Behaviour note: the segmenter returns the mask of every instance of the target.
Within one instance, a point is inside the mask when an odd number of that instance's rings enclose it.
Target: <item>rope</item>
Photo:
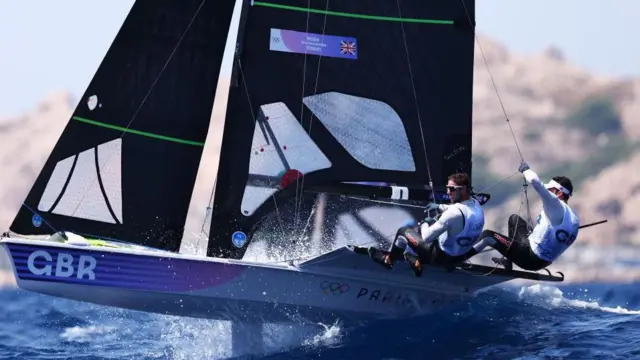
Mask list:
[[[35,215],[40,217],[45,224],[55,233],[58,232],[56,228],[50,223],[41,215],[30,207],[25,203],[22,203],[22,205]]]
[[[524,161],[522,153],[518,144],[513,130],[510,123],[510,120],[506,112],[506,110],[500,95],[496,84],[489,65],[479,40],[475,33],[475,27],[471,19],[467,8],[464,0],[460,0],[463,6],[470,26],[474,29],[474,39],[478,45],[484,62],[490,76],[493,87],[498,99],[503,113],[510,130],[513,139],[521,160]]]
[[[250,112],[252,117],[254,121],[254,130],[257,123],[257,119],[253,110],[252,103],[250,97],[246,80],[243,70],[242,63],[240,59],[238,59],[238,66],[241,73],[241,77],[243,82],[243,84],[249,105]],[[275,191],[272,195],[275,211],[277,216],[282,230],[284,231],[285,226],[283,221],[280,215],[275,196]]]
[[[460,0],[463,6],[469,25],[473,28],[474,38],[475,42],[477,43],[480,50],[483,61],[488,72],[495,92],[511,134],[516,148],[520,158],[521,162],[524,162],[524,158],[521,150],[518,143],[503,102],[498,90],[497,86],[490,67],[485,55],[481,44],[475,32],[475,27],[472,21],[464,0]],[[528,222],[531,223],[530,208],[528,198],[526,179],[525,178],[523,186],[527,209]]]
[[[213,202],[213,198],[215,193],[215,189],[217,184],[217,176],[216,174],[214,181],[214,182],[208,203],[202,225],[201,230],[202,233],[208,236],[208,234],[205,230],[206,219],[207,219],[212,211]]]
[[[485,192],[490,189],[511,178],[519,173],[517,170],[516,172],[515,172],[509,176],[504,178],[489,186],[478,191],[478,193],[482,193]]]
[[[474,39],[478,46],[486,68],[487,68],[493,88],[498,100],[511,134],[513,140],[521,161],[524,162],[524,158],[511,124],[503,102],[501,97],[490,67],[485,55],[481,44],[475,32],[475,26],[472,21],[467,7],[464,0],[461,0],[468,22],[474,32]],[[526,179],[523,179],[523,192],[520,194],[524,195],[524,201],[521,196],[520,206],[517,213],[518,217],[515,226],[516,230],[520,219],[519,215],[523,205],[526,202],[528,222],[531,223],[530,209],[528,197]],[[519,172],[517,172],[480,191],[483,192],[499,184],[516,175]],[[508,246],[506,252],[510,249],[515,239],[516,234],[514,229],[514,233]],[[494,268],[486,274],[481,275],[471,274],[477,276],[487,276],[494,272],[497,269],[498,265],[497,263]]]
[[[304,54],[303,69],[303,76],[301,89],[300,108],[300,122],[302,123],[304,116],[304,104],[302,100],[305,94],[306,77],[307,57],[307,53],[305,50]],[[295,229],[298,221],[298,209],[299,203],[297,199],[300,190],[300,199],[302,199],[302,190],[303,184],[300,183],[296,177],[296,196],[294,210],[294,227]],[[311,0],[307,0],[307,15],[306,20],[305,33],[309,33],[309,28],[310,10]]]
[[[515,239],[517,226],[520,220],[520,219],[519,215],[518,218],[514,226],[513,236],[511,238],[506,250],[505,251],[507,254],[512,245]],[[459,270],[463,271],[468,274],[475,276],[486,276],[490,275],[498,268],[499,264],[497,263],[496,263],[492,270],[482,274],[475,274],[471,272],[461,269]],[[521,209],[524,202],[521,198],[521,200],[520,205],[517,214],[519,214]],[[484,250],[479,253],[482,253],[494,250],[496,250],[492,248],[487,249],[489,250]],[[467,264],[471,264],[467,260],[466,262]]]

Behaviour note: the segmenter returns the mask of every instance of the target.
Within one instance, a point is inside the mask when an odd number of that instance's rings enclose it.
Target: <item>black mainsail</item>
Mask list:
[[[457,171],[471,172],[472,97],[474,50],[474,1],[436,0],[356,1],[304,0],[248,1],[244,4],[234,64],[234,81],[230,91],[213,207],[207,255],[241,258],[258,224],[271,214],[291,205],[296,209],[300,204],[297,199],[308,192],[321,191],[400,200],[425,200],[433,196],[428,185],[431,179],[435,188],[444,186],[448,175]],[[391,184],[395,186],[368,186],[352,183],[365,181]]]
[[[56,230],[68,230],[91,237],[115,239],[173,251],[179,250],[188,207],[208,128],[225,45],[235,2],[231,0],[137,0],[132,8],[34,184],[10,228],[14,232],[21,234],[49,234]]]

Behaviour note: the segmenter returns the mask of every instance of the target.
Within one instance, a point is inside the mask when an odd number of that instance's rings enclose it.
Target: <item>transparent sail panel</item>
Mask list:
[[[394,109],[384,102],[335,92],[330,92],[317,95],[305,97],[303,102],[352,156],[365,166],[373,169],[403,171],[415,171],[415,165],[405,128],[399,116]]]

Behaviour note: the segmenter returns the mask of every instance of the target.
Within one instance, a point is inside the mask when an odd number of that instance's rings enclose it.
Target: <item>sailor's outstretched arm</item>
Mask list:
[[[564,209],[561,203],[561,200],[548,190],[547,190],[537,174],[532,169],[527,169],[522,172],[527,182],[531,185],[541,198],[544,210],[547,215],[554,224],[561,220],[564,213]]]

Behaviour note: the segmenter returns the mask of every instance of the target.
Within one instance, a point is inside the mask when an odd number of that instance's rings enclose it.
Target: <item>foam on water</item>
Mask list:
[[[611,313],[631,315],[640,315],[640,310],[631,310],[618,306],[614,308],[610,307],[602,306],[596,301],[589,301],[573,299],[568,299],[564,297],[564,293],[556,287],[539,284],[523,287],[522,287],[518,294],[519,298],[525,300],[532,301],[541,306],[548,306],[553,308],[570,307],[585,309],[598,310]]]
[[[334,346],[340,343],[343,339],[343,335],[340,328],[338,319],[335,323],[330,326],[324,324],[320,324],[325,329],[320,333],[315,335],[311,338],[306,340],[303,344],[306,346],[310,346],[314,347],[321,346]]]
[[[69,327],[65,328],[63,332],[60,336],[64,341],[82,343],[90,342],[94,337],[101,337],[104,341],[105,337],[107,337],[116,340],[117,335],[116,332],[116,328],[111,326],[101,326],[92,325],[88,326],[77,326]]]

